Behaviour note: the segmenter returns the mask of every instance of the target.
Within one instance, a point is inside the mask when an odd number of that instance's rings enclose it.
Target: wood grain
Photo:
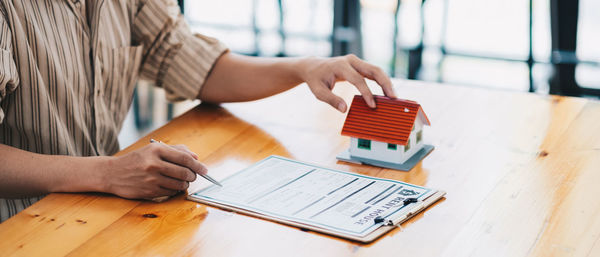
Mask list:
[[[595,197],[600,194],[600,102],[586,99],[489,90],[420,82],[395,80],[396,89],[400,97],[419,101],[433,124],[424,130],[424,140],[437,148],[412,171],[403,172],[336,161],[335,155],[348,147],[349,139],[340,135],[345,115],[315,100],[304,85],[274,97],[254,102],[221,105],[200,105],[146,136],[118,154],[129,152],[146,144],[151,137],[169,144],[186,144],[207,165],[212,176],[222,178],[272,154],[276,154],[333,168],[375,176],[395,179],[448,191],[445,199],[373,243],[365,245],[226,211],[185,200],[182,194],[163,203],[126,200],[102,194],[53,194],[0,225],[0,255],[29,256],[270,256],[397,256],[401,253],[407,256],[599,256],[600,250],[600,202]],[[348,101],[358,92],[347,84],[337,86],[335,91]],[[198,180],[190,188],[196,188],[206,182]]]

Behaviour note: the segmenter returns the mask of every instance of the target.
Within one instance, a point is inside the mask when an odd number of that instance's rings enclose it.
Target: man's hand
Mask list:
[[[154,143],[120,157],[113,157],[109,160],[109,164],[104,171],[104,192],[111,193],[125,198],[136,199],[150,199],[161,196],[170,196],[187,189],[190,183],[196,179],[196,174],[206,174],[207,170],[205,166],[198,161],[196,155],[183,145],[170,146],[162,143]]]
[[[200,100],[216,103],[248,101],[264,98],[287,90],[302,83],[306,82],[315,96],[320,100],[327,103],[342,112],[346,112],[347,106],[343,99],[333,94],[332,90],[336,82],[346,80],[355,85],[370,106],[376,108],[374,98],[365,81],[366,78],[376,81],[382,88],[385,95],[392,97],[396,97],[389,77],[378,67],[365,62],[354,55],[330,58],[271,58],[242,56],[226,52],[216,63],[198,95]]]
[[[366,102],[371,108],[375,108],[376,106],[373,96],[365,81],[366,78],[376,81],[382,88],[385,95],[391,97],[396,97],[390,79],[381,68],[370,64],[351,54],[345,56],[330,58],[307,58],[300,62],[299,66],[300,75],[301,79],[307,83],[310,89],[317,99],[327,103],[341,112],[346,112],[347,106],[342,98],[332,93],[334,87],[336,82],[345,80],[351,83],[357,88],[364,98]]]

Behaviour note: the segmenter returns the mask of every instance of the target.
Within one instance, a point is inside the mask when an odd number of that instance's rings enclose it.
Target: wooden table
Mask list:
[[[198,256],[547,256],[600,256],[600,102],[581,98],[548,96],[425,83],[395,81],[400,96],[421,102],[433,125],[424,131],[424,139],[437,147],[422,163],[408,173],[335,161],[335,155],[347,147],[350,139],[339,135],[345,116],[317,101],[304,86],[261,101],[219,106],[198,106],[145,137],[119,154],[127,152],[147,144],[150,137],[172,144],[186,144],[208,165],[210,175],[222,178],[272,154],[280,155],[352,172],[394,179],[447,191],[446,198],[375,242],[365,245],[226,211],[184,200],[183,194],[164,203],[126,200],[111,196],[92,194],[52,194],[0,225],[0,255],[45,256],[122,256],[126,255],[157,256],[193,255]],[[356,90],[344,84],[335,90],[349,100]]]

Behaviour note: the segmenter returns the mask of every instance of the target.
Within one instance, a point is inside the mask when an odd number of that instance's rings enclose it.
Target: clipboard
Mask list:
[[[364,243],[370,243],[422,211],[444,197],[445,192],[409,184],[399,181],[366,176],[358,174],[325,168],[320,166],[272,155],[247,168],[235,173],[221,181],[226,188],[228,185],[228,181],[236,181],[251,184],[251,181],[244,181],[245,175],[249,178],[261,170],[261,165],[265,167],[274,162],[284,163],[282,165],[290,165],[299,169],[306,167],[306,170],[299,170],[300,178],[288,177],[293,182],[287,182],[284,186],[293,183],[299,184],[301,179],[308,180],[310,176],[318,178],[317,170],[325,175],[331,174],[356,181],[360,179],[366,186],[355,184],[356,188],[363,188],[360,190],[356,190],[346,185],[340,188],[349,192],[353,192],[350,198],[338,188],[327,196],[331,196],[333,202],[337,203],[356,198],[364,197],[371,199],[363,204],[368,207],[377,205],[382,201],[387,204],[393,202],[388,199],[393,199],[395,205],[387,211],[390,213],[384,216],[372,217],[363,210],[364,214],[345,218],[355,221],[364,216],[360,221],[367,220],[360,226],[369,228],[362,235],[354,232],[347,232],[326,222],[321,223],[311,220],[303,219],[299,216],[287,216],[264,209],[258,208],[246,203],[266,200],[260,193],[260,200],[249,198],[250,201],[228,202],[224,196],[219,200],[219,195],[228,195],[212,184],[189,194],[186,199],[217,207],[226,210],[301,228]],[[390,185],[386,190],[371,198],[366,189],[361,192],[365,195],[360,195],[356,193],[377,182],[383,187]],[[403,188],[418,188],[421,194],[418,198],[405,197],[403,202],[398,202],[400,191]],[[279,182],[275,191],[267,193],[273,195],[284,194],[283,187],[278,185],[284,182]],[[333,216],[338,214],[333,209],[326,209],[327,212],[334,212]],[[228,191],[235,193],[238,189],[232,188]],[[308,205],[312,208],[319,209],[317,205]],[[335,201],[334,197],[342,197],[340,201]],[[310,212],[303,209],[296,212]],[[377,194],[378,190],[373,190],[372,194]],[[280,173],[270,173],[276,176]],[[321,210],[316,216],[325,211]],[[368,221],[367,217],[373,219]],[[397,189],[393,190],[395,185]]]

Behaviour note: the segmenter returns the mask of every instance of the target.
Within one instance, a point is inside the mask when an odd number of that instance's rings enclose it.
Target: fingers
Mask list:
[[[342,70],[341,74],[343,78],[354,85],[359,91],[365,100],[368,106],[372,108],[376,108],[376,104],[373,95],[367,85],[362,75],[357,72],[352,66],[348,64],[348,67]]]
[[[191,171],[190,169],[182,166],[177,165],[167,162],[163,162],[162,166],[160,169],[159,173],[165,176],[173,178],[182,181],[191,182],[195,181],[196,177],[196,173]]]
[[[310,87],[314,94],[319,100],[327,103],[338,110],[343,113],[347,110],[347,106],[344,100],[340,97],[332,93],[329,89],[329,87],[322,82],[313,82],[307,84],[312,85]]]
[[[381,68],[367,63],[363,61],[354,55],[346,55],[348,56],[319,60],[313,60],[313,65],[309,65],[308,71],[301,74],[311,74],[304,78],[312,92],[318,99],[327,103],[342,112],[346,112],[347,106],[343,99],[335,95],[331,92],[336,81],[345,80],[349,82],[355,86],[363,97],[367,105],[372,108],[376,108],[376,102],[374,97],[365,80],[367,78],[375,81],[381,86],[383,91],[386,96],[395,98],[396,97],[391,80]]]
[[[363,76],[367,78],[375,81],[382,87],[383,91],[386,96],[396,98],[396,95],[393,89],[393,85],[389,77],[385,73],[382,69],[374,65],[368,63],[362,60],[354,55],[348,55],[347,57],[352,67],[359,73]]]
[[[173,190],[160,187],[158,187],[151,192],[146,195],[148,196],[139,197],[135,197],[133,198],[150,200],[154,201],[155,197],[173,196],[177,194],[177,193],[182,190]]]
[[[181,191],[187,190],[189,186],[189,182],[175,179],[163,176],[158,182],[158,183],[160,187],[168,190]]]
[[[172,147],[176,149],[184,152],[190,154],[196,161],[199,158],[197,154],[193,152],[186,146],[182,144],[177,144],[179,145],[169,145]]]
[[[198,174],[207,174],[207,169],[204,165],[199,162],[189,154],[182,151],[166,145],[161,144],[161,146],[156,150],[161,158],[162,159],[176,165],[178,165],[188,169]],[[178,171],[174,171],[175,173],[179,173]],[[172,171],[171,169],[167,171]],[[174,177],[174,176],[168,175]]]

